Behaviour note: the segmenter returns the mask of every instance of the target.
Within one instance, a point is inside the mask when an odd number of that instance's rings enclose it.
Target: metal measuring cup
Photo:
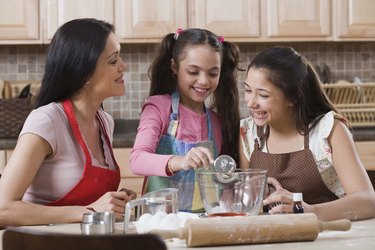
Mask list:
[[[217,173],[215,176],[218,182],[223,183],[230,183],[234,181],[235,181],[235,172],[237,165],[233,158],[231,156],[227,155],[221,155],[215,159],[214,164],[214,168]]]
[[[81,228],[82,234],[109,234],[114,233],[115,229],[115,216],[113,212],[93,212],[89,213],[84,213],[83,216],[83,221],[81,224]]]

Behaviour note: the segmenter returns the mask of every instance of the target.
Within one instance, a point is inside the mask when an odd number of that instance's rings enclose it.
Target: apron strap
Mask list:
[[[108,146],[112,159],[113,162],[115,166],[114,166],[116,169],[119,168],[113,153],[112,147],[112,143],[111,145],[110,140],[108,134],[104,125],[104,123],[103,119],[99,114],[99,112],[97,112],[96,115],[96,117],[99,122],[100,130],[104,133],[104,137]]]
[[[87,165],[91,166],[92,162],[90,154],[86,144],[81,134],[78,123],[76,119],[71,101],[67,99],[62,102],[64,110],[65,110],[67,117],[68,120],[75,136],[83,151],[85,155]]]
[[[178,124],[179,126],[178,117],[178,113],[179,97],[179,93],[176,89],[171,95],[172,105],[172,112],[170,115],[170,121],[167,133],[172,136],[175,137],[177,132]]]
[[[167,133],[172,136],[175,137],[176,135],[179,123],[178,118],[178,110],[179,102],[180,98],[179,93],[176,89],[171,95],[172,105],[172,112],[170,115],[170,122],[169,124]],[[213,139],[210,115],[206,108],[206,106],[204,106],[204,109],[207,119],[208,140],[212,140]]]
[[[264,127],[262,127],[256,126],[257,132],[257,138],[254,139],[255,148],[254,146],[254,148],[259,150],[261,149],[261,145],[264,144],[265,137],[268,135],[269,131],[269,127],[267,125],[266,130],[265,134],[264,132]]]
[[[309,133],[308,133],[304,135],[304,149],[309,149]]]

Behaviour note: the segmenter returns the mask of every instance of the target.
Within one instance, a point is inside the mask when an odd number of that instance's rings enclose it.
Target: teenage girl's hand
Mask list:
[[[281,185],[276,179],[272,177],[268,177],[267,180],[267,184],[264,196],[267,197],[272,193],[276,191],[277,190],[281,190],[283,189]]]
[[[272,193],[263,201],[263,205],[269,205],[269,211],[268,209],[269,214],[289,213],[293,213],[293,193],[290,192],[284,189],[280,188]],[[305,212],[312,212],[310,208],[312,207],[309,204],[302,202]]]
[[[132,194],[129,195],[127,192],[121,191],[118,191],[114,192],[108,192],[106,193],[96,201],[86,207],[92,207],[95,211],[100,212],[114,212],[116,220],[124,219],[123,218],[123,216],[125,208],[126,203],[131,200],[134,199]]]
[[[168,163],[168,165],[173,172],[178,172],[176,171],[183,170],[196,169],[200,167],[210,167],[211,165],[214,161],[213,157],[209,149],[204,147],[193,147],[195,148],[191,148],[189,152],[184,156],[175,156],[170,159]]]

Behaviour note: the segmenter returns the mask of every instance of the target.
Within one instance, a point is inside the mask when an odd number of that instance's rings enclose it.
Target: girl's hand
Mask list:
[[[212,163],[213,165],[214,160],[212,155],[209,149],[205,147],[193,147],[195,148],[191,148],[189,152],[184,156],[174,156],[170,159],[168,163],[168,167],[174,172],[176,172],[180,170],[183,170],[196,169],[200,167],[210,167]]]
[[[268,212],[269,214],[288,213],[293,213],[293,194],[290,192],[284,189],[279,189],[269,194],[269,196],[263,201],[263,205],[267,206],[268,204]]]
[[[114,212],[116,220],[118,220],[123,219],[124,209],[125,211],[125,206],[128,201],[132,200],[135,194],[133,191],[128,190],[128,192],[124,191],[109,192],[106,193],[96,201],[88,206],[89,207],[93,208],[95,211],[100,212]],[[134,194],[130,193],[133,192]]]
[[[294,206],[293,197],[293,193],[290,192],[284,189],[280,188],[269,195],[263,202],[264,205],[269,205],[269,211],[268,209],[269,214],[289,213],[293,213],[293,204]],[[302,202],[305,212],[311,212],[311,207],[308,203]]]
[[[272,177],[268,177],[267,180],[267,184],[264,196],[267,197],[272,193],[278,190],[282,190],[283,189],[281,185],[276,179]]]

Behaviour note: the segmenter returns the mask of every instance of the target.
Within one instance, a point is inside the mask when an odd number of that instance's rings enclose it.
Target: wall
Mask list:
[[[308,58],[313,64],[322,67],[325,63],[331,68],[333,80],[335,81],[343,79],[350,81],[356,76],[360,77],[364,82],[372,81],[375,82],[375,42],[362,42],[316,43],[283,43],[278,45],[289,46],[293,47]],[[149,83],[147,73],[148,67],[154,55],[155,45],[122,44],[122,54],[129,66],[128,70],[125,75],[126,85],[127,90],[125,96],[120,97],[116,97],[106,100],[104,104],[105,110],[112,114],[114,118],[135,119],[139,117],[141,106],[148,94]],[[44,69],[46,45],[8,46],[2,45],[0,48],[0,78],[6,80],[37,80],[42,78]],[[242,64],[242,68],[246,68],[247,65],[256,53],[267,47],[277,45],[271,43],[255,43],[251,44],[239,44],[239,48],[241,52]],[[241,100],[240,104],[242,116],[247,114],[243,99],[243,87],[242,83],[245,78],[245,71],[239,75],[239,85]]]

